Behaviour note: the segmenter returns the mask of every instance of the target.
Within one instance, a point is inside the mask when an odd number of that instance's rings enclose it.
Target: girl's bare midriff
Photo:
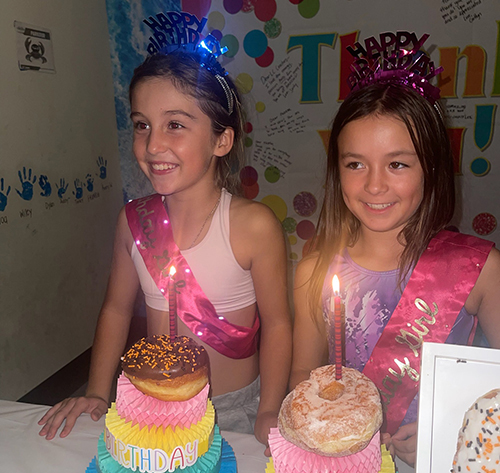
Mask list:
[[[232,359],[222,355],[202,341],[178,318],[177,323],[178,335],[185,335],[190,337],[205,347],[209,355],[211,368],[210,380],[212,396],[215,396],[238,390],[250,384],[257,378],[259,371],[258,353],[244,359]],[[148,327],[148,335],[169,333],[169,314],[166,312],[147,307]],[[242,309],[224,314],[227,320],[234,324],[249,327],[253,325],[256,314],[256,303]]]

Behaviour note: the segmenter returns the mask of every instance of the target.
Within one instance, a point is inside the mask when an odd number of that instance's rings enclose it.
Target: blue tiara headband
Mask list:
[[[167,55],[177,51],[189,53],[197,59],[200,65],[210,72],[219,83],[226,97],[228,114],[232,114],[234,107],[234,96],[225,77],[228,73],[216,59],[228,51],[227,47],[221,48],[216,38],[211,33],[202,40],[201,33],[207,22],[207,18],[198,19],[195,15],[185,12],[179,12],[171,11],[151,16],[143,21],[154,33],[149,39],[147,50],[150,55],[159,54]]]
[[[378,42],[374,36],[364,40],[364,47],[359,42],[355,43],[354,47],[348,46],[347,49],[356,59],[351,66],[352,72],[348,78],[351,91],[355,91],[375,83],[399,84],[413,89],[433,105],[440,97],[440,91],[438,87],[432,85],[429,81],[443,71],[443,67],[435,68],[434,64],[421,48],[430,35],[424,34],[419,40],[416,34],[403,31],[394,33],[390,32],[380,33]]]

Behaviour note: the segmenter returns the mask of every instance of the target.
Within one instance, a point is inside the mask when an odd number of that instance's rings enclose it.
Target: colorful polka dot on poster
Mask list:
[[[271,20],[275,16],[277,9],[277,5],[275,0],[255,0],[254,7],[254,12],[257,18],[261,21],[265,22]]]
[[[253,80],[252,78],[249,74],[245,73],[240,73],[236,78],[235,82],[238,89],[240,93],[244,94],[248,93],[252,90],[253,86]]]
[[[481,157],[475,159],[471,162],[470,167],[471,171],[475,176],[480,177],[487,175],[490,171],[491,169],[491,165],[490,161],[485,158]]]
[[[223,14],[217,11],[213,11],[208,15],[207,20],[207,27],[209,31],[216,30],[223,30],[225,26],[225,18]]]
[[[252,132],[253,130],[253,126],[251,122],[246,122],[244,125],[244,132],[247,133],[247,134]]]
[[[245,186],[250,186],[256,183],[258,179],[258,173],[254,167],[250,166],[246,166],[241,169],[240,174],[240,179],[241,183]]]
[[[259,193],[259,186],[257,182],[256,182],[251,185],[242,185],[244,196],[246,198],[251,200],[256,198]]]
[[[273,39],[277,38],[281,33],[282,29],[282,25],[280,21],[278,19],[274,18],[265,23],[264,28],[264,32],[268,38]]]
[[[263,113],[265,111],[266,107],[264,103],[260,101],[255,103],[255,108],[258,113]]]
[[[223,35],[221,31],[217,29],[215,29],[211,31],[212,36],[220,43],[221,39],[222,39]]]
[[[292,245],[298,244],[297,243],[297,237],[294,235],[289,235],[288,238],[289,244]]]
[[[298,260],[298,256],[295,252],[291,252],[289,256],[291,260]]]
[[[224,35],[220,41],[220,44],[221,48],[225,47],[229,48],[228,49],[224,55],[226,57],[231,58],[235,56],[238,52],[239,50],[239,42],[237,38],[233,35],[229,34],[225,35]]]
[[[261,202],[268,206],[275,214],[278,219],[282,221],[286,218],[287,214],[287,206],[284,200],[280,196],[274,195],[269,195],[260,200]]]
[[[268,46],[265,52],[262,56],[261,56],[255,59],[256,63],[261,67],[267,67],[271,65],[273,63],[274,59],[274,54],[273,50],[269,47]]]
[[[276,183],[280,178],[280,173],[279,169],[275,166],[269,166],[265,171],[264,175],[266,180],[270,183]]]
[[[296,231],[298,237],[304,240],[307,240],[313,236],[315,232],[315,227],[313,223],[311,221],[307,220],[303,220],[297,224]]]
[[[290,2],[291,3],[295,5],[301,4],[300,3],[304,0],[289,0]]]
[[[252,146],[253,142],[252,138],[251,138],[247,136],[246,138],[245,136],[244,142],[244,146],[248,148]]]
[[[283,228],[286,233],[291,233],[295,232],[297,224],[296,220],[292,217],[288,217],[283,220],[282,224]]]
[[[241,9],[243,5],[243,0],[224,0],[223,3],[225,10],[230,14],[234,14],[238,13]]]
[[[495,230],[497,226],[497,222],[496,218],[492,214],[484,212],[479,214],[473,219],[472,226],[474,231],[479,235],[483,236],[491,234]]]
[[[316,198],[313,194],[309,192],[303,191],[296,195],[293,200],[293,205],[295,212],[299,215],[303,217],[308,217],[314,214],[317,208],[317,202]]]
[[[211,7],[212,1],[210,0],[181,0],[181,11],[187,12],[196,15],[198,19],[206,17]]]
[[[255,0],[243,0],[242,11],[246,13],[254,11],[254,6]]]
[[[263,55],[265,53],[268,46],[268,40],[266,35],[261,31],[256,29],[248,32],[245,36],[243,43],[243,47],[247,55],[253,58],[256,58]]]
[[[320,8],[320,0],[304,0],[299,3],[298,10],[301,16],[307,19],[313,18],[318,12]]]

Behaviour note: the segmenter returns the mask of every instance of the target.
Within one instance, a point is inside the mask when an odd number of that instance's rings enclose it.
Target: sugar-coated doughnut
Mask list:
[[[452,473],[471,473],[500,472],[500,389],[494,389],[476,400],[464,415],[463,423],[458,435],[457,448],[453,463]]]
[[[382,410],[379,392],[373,382],[356,370],[343,367],[341,380],[335,381],[335,365],[328,365],[313,370],[309,379],[298,384],[292,392],[288,394],[282,404],[279,415],[279,429],[282,436],[289,441],[305,450],[326,456],[339,457],[354,454],[366,447],[374,435],[379,430],[382,423]]]
[[[196,395],[204,388],[208,381],[209,361],[208,355],[204,347],[198,344],[191,338],[184,336],[154,335],[142,339],[137,342],[127,351],[122,360],[122,368],[124,373],[134,385],[138,389],[145,394],[152,396],[163,401],[186,401]]]

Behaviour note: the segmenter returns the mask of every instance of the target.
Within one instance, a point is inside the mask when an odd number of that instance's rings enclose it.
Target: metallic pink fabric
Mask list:
[[[485,263],[493,243],[470,236],[446,231],[442,231],[431,241],[414,269],[401,298],[363,371],[379,388],[387,415],[385,430],[391,434],[395,433],[399,427],[411,402],[418,391],[420,375],[420,351],[422,342],[431,342],[444,343],[458,314],[464,305]]]
[[[217,314],[213,305],[208,299],[199,285],[188,264],[174,241],[169,219],[160,195],[156,194],[129,202],[126,206],[126,214],[131,231],[138,249],[152,277],[160,291],[168,299],[169,271],[171,266],[175,266],[176,272],[174,277],[177,300],[177,315],[197,337],[223,355],[236,359],[246,358],[252,355],[257,351],[260,321],[257,315],[253,327],[246,327],[232,324],[223,317]],[[217,267],[212,269],[217,272]]]

